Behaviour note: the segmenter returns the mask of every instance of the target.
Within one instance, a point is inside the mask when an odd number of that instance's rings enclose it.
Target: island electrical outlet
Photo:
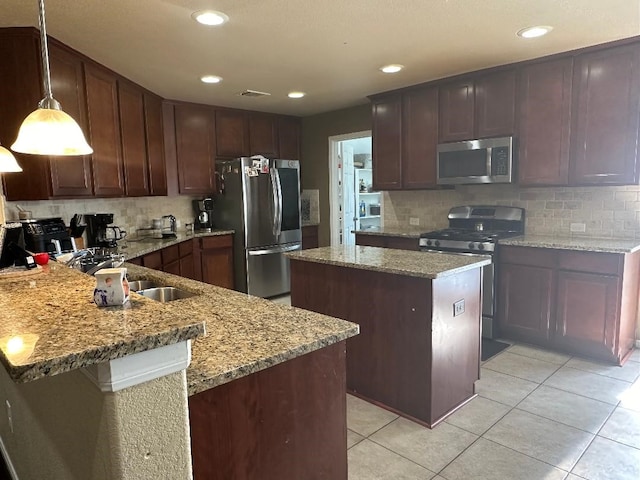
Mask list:
[[[466,300],[462,299],[453,303],[453,316],[455,317],[460,315],[464,313],[465,311],[465,301]]]

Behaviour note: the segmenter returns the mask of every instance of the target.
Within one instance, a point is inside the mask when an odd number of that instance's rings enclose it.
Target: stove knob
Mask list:
[[[469,243],[468,247],[470,248],[468,249],[473,249],[474,247],[474,243],[470,242],[472,243]]]
[[[440,244],[439,240],[436,240],[434,243],[434,244],[437,248]]]
[[[427,240],[426,243],[427,246],[431,246],[432,245],[432,241],[431,240]]]
[[[484,246],[481,242],[478,246],[479,251],[480,250],[484,250]]]

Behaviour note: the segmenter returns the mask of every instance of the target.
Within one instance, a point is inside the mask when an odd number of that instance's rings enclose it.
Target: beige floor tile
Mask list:
[[[601,430],[598,435],[632,447],[640,449],[640,412],[638,412],[618,407],[607,421]]]
[[[630,382],[634,382],[640,375],[640,363],[632,362],[627,362],[623,367],[596,362],[574,357],[566,363],[566,366],[613,378]]]
[[[448,480],[563,480],[567,472],[487,440],[481,438],[445,468],[440,474]]]
[[[411,461],[398,455],[375,443],[367,439],[350,449],[348,453],[348,480],[431,480],[435,474]]]
[[[481,396],[511,406],[515,406],[529,394],[538,387],[537,383],[532,382],[501,373],[490,370],[483,367],[481,370],[480,379],[476,384],[476,392]]]
[[[508,352],[504,353],[490,360],[483,365],[483,369],[489,369],[530,381],[541,383],[555,372],[559,367],[559,365],[529,357],[518,355]]]
[[[621,394],[620,397],[621,401],[620,406],[629,409],[640,412],[640,379],[639,379]]]
[[[511,407],[503,404],[483,397],[478,396],[470,402],[450,416],[445,421],[450,424],[479,435],[481,435],[486,431],[509,411]]]
[[[600,437],[596,437],[583,456],[571,472],[589,480],[637,480],[640,476],[640,450]]]
[[[365,437],[351,430],[347,429],[347,447],[348,449],[354,446],[364,439]]]
[[[366,437],[398,418],[398,415],[381,408],[352,395],[347,395],[347,428]]]
[[[492,427],[483,437],[524,454],[558,467],[569,472],[593,439],[594,435],[520,410],[514,409]]]
[[[549,419],[593,433],[597,433],[616,406],[610,404],[554,388],[541,385],[518,405],[517,408]]]
[[[371,436],[371,440],[406,458],[407,458],[432,471],[437,472],[443,468],[466,448],[478,438],[476,435],[446,423],[442,423],[432,430],[403,418],[399,418]]]
[[[541,360],[551,363],[562,365],[566,363],[572,356],[526,345],[516,344],[507,349],[507,352]]]
[[[561,368],[544,382],[545,385],[553,387],[581,395],[615,405],[620,401],[621,395],[631,387],[630,383],[604,376],[571,368],[565,366]]]

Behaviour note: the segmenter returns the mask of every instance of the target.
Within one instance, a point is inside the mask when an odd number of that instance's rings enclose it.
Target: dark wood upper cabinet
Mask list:
[[[301,160],[301,128],[300,119],[295,117],[285,117],[283,116],[278,118],[279,157],[283,159],[296,160]]]
[[[515,131],[515,102],[516,74],[515,70],[506,70],[477,78],[475,82],[475,137],[480,138],[512,135]]]
[[[402,103],[402,128],[403,142],[401,162],[402,166],[402,186],[407,189],[428,188],[436,186],[436,169],[438,134],[438,89],[434,87],[414,91],[403,94]]]
[[[125,192],[127,196],[149,196],[148,170],[145,131],[145,121],[143,93],[141,89],[125,81],[118,81],[119,108],[125,183]]]
[[[373,189],[378,190],[396,190],[402,188],[402,173],[401,166],[402,144],[402,103],[400,93],[378,98],[372,101],[373,128],[372,133],[373,184]]]
[[[235,157],[246,156],[249,152],[249,139],[248,126],[246,116],[246,112],[238,110],[216,110],[215,115],[216,129],[215,127],[216,152],[218,157],[237,158]]]
[[[474,138],[475,85],[473,79],[470,79],[441,86],[439,92],[439,142],[448,142],[466,140]]]
[[[184,194],[211,194],[214,190],[215,153],[216,151],[214,110],[210,107],[188,104],[175,105],[176,150],[177,154],[179,193]]]
[[[147,160],[149,175],[149,194],[158,196],[163,195],[167,195],[167,181],[166,162],[164,144],[162,98],[150,93],[144,93],[144,106]]]
[[[570,181],[579,185],[600,184],[638,184],[637,153],[638,133],[640,117],[640,45],[633,44],[625,46],[578,55],[575,60],[574,77],[574,112],[572,128]]]
[[[572,76],[573,64],[572,57],[529,65],[523,68],[519,74],[518,85],[518,115],[519,121],[517,138],[519,147],[518,164],[519,184],[524,185],[568,185],[571,109]]]
[[[121,196],[125,194],[123,174],[123,166],[118,106],[117,85],[116,77],[108,71],[95,65],[85,63],[84,67],[87,102],[88,121],[90,133],[90,143],[94,151],[92,158],[94,192],[96,196]]]
[[[262,155],[269,158],[279,158],[277,120],[277,116],[266,114],[252,113],[248,115],[249,129],[249,135],[250,155]]]

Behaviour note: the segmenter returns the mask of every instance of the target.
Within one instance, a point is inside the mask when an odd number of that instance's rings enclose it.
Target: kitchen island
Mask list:
[[[438,253],[415,252],[364,246],[340,246],[307,250],[290,254],[292,281],[291,297],[292,305],[354,322],[360,324],[360,335],[347,341],[347,391],[428,426],[432,427],[475,396],[474,382],[479,379],[481,294],[481,267],[490,263],[488,258]]]
[[[177,478],[302,478],[301,472],[319,472],[317,478],[346,478],[346,419],[344,341],[358,331],[357,325],[147,268],[127,264],[130,279],[148,279],[192,293],[192,297],[162,304],[134,293],[123,307],[97,308],[91,300],[96,279],[53,262],[38,273],[21,279],[0,279],[0,360],[5,368],[0,370],[1,399],[8,411],[0,419],[1,448],[19,478],[84,479]],[[140,372],[141,358],[148,371]]]

